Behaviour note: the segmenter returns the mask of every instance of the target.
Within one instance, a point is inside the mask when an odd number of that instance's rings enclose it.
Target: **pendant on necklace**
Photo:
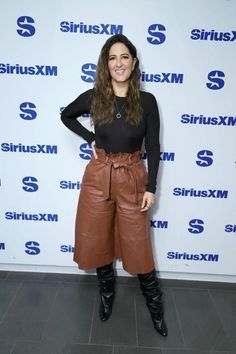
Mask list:
[[[121,117],[121,113],[118,112],[116,115],[116,118],[120,119]]]

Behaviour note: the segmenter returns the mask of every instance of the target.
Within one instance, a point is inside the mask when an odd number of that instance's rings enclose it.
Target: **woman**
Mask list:
[[[114,295],[114,272],[112,263],[114,258],[122,260],[124,269],[129,272],[138,274],[140,285],[152,318],[155,329],[163,336],[167,336],[167,328],[163,315],[162,295],[156,275],[149,234],[148,211],[154,202],[160,150],[159,145],[159,116],[157,104],[154,96],[149,93],[140,91],[140,72],[136,49],[132,43],[123,35],[114,35],[107,40],[102,49],[98,61],[94,88],[85,92],[65,108],[61,116],[62,122],[70,129],[85,139],[92,147],[93,155],[85,170],[78,205],[76,221],[74,261],[78,263],[80,269],[89,269],[96,268],[99,285],[101,301],[99,310],[99,314],[102,321],[107,320],[111,314]],[[90,112],[95,129],[95,134],[81,125],[75,118]],[[144,139],[147,154],[148,170],[147,174],[140,158],[141,148]]]

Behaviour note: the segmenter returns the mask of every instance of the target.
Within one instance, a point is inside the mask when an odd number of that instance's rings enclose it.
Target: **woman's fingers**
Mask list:
[[[141,212],[143,212],[149,210],[154,203],[154,194],[150,192],[145,192],[143,196],[141,207]]]

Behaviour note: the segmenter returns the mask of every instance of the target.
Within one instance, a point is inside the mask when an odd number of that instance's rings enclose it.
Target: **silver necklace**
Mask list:
[[[115,101],[116,108],[117,112],[116,114],[116,118],[119,119],[122,117],[122,114],[121,114],[124,107],[125,107],[125,102],[119,111],[118,109],[117,102]]]

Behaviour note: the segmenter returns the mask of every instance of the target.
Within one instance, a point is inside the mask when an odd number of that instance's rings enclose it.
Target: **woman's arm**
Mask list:
[[[83,126],[77,119],[81,115],[86,113],[90,113],[90,108],[92,96],[92,90],[88,90],[82,94],[72,102],[63,110],[61,115],[61,119],[65,126],[84,139],[90,144],[95,140],[95,134]]]

